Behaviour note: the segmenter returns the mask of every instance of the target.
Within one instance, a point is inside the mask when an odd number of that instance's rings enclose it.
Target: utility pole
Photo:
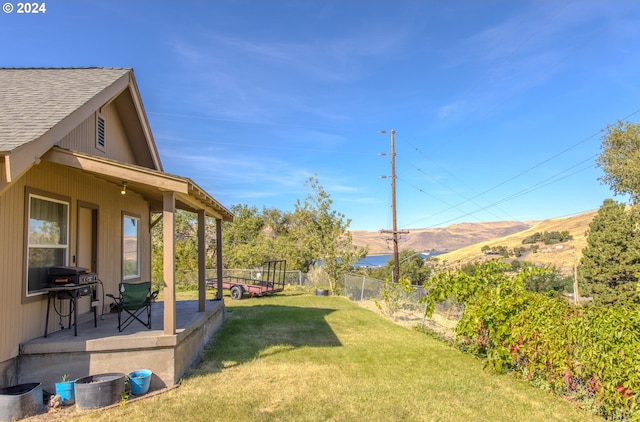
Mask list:
[[[392,282],[399,282],[399,262],[398,239],[398,234],[404,234],[409,232],[407,231],[398,231],[397,227],[396,210],[396,186],[395,163],[395,147],[394,140],[395,130],[391,129],[391,192],[392,198],[391,202],[392,214],[392,230],[381,230],[381,233],[392,233],[394,266],[393,271]],[[386,133],[386,131],[381,131],[381,133]]]

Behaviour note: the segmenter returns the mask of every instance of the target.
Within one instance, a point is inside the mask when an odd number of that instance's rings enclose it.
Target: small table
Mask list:
[[[46,338],[48,334],[48,328],[51,299],[61,298],[59,300],[70,299],[69,329],[73,319],[74,332],[74,336],[77,336],[77,301],[78,297],[86,296],[90,294],[91,296],[94,321],[94,327],[97,327],[97,308],[94,303],[97,299],[97,282],[89,282],[91,283],[77,284],[67,284],[63,286],[56,286],[43,289],[43,291],[47,293],[48,297],[46,316],[44,337]]]

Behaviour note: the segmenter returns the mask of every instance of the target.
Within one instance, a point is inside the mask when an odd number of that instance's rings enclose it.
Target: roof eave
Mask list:
[[[193,211],[203,210],[210,216],[229,222],[233,221],[233,214],[209,194],[189,179],[150,169],[143,167],[63,149],[55,146],[48,153],[44,155],[42,159],[58,164],[74,168],[84,172],[89,173],[104,180],[119,185],[126,181],[128,190],[137,191],[149,201],[153,211],[155,203],[161,210],[163,192],[170,191],[176,193],[176,198],[182,209]]]

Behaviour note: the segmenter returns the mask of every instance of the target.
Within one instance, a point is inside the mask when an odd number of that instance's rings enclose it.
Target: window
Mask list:
[[[69,247],[68,241],[69,237],[68,229],[69,225],[69,202],[61,200],[53,199],[30,193],[28,197],[29,202],[28,209],[27,270],[26,295],[31,297],[44,287],[48,287],[48,268],[52,266],[62,266],[67,264]]]
[[[140,235],[139,237],[140,218],[128,215],[123,215],[123,277],[125,280],[140,277],[139,252],[139,247]]]

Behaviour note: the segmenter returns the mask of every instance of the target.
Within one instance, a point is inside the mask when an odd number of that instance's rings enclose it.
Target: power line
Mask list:
[[[397,179],[401,181],[411,187],[425,195],[431,197],[431,198],[443,203],[450,207],[447,209],[455,209],[461,212],[466,212],[459,208],[455,205],[448,202],[432,194],[428,193],[422,189],[410,183],[403,179]],[[489,212],[493,215],[500,221],[500,217],[491,212]],[[481,205],[473,204],[479,207]],[[430,218],[436,215],[436,214],[430,216]],[[481,219],[475,218],[479,221]]]
[[[597,154],[572,166],[529,187],[525,189],[503,199],[497,202],[505,202],[515,198],[534,191],[553,183],[560,181],[580,172],[596,167],[595,163],[570,173],[562,177],[557,177],[563,174],[570,170],[596,158]]]
[[[433,227],[448,223],[448,222],[457,220],[463,217],[471,215],[497,205],[504,203],[521,196],[532,192],[541,188],[560,181],[580,172],[595,167],[591,165],[558,179],[557,176],[561,174],[596,157],[592,156],[587,159],[580,162],[534,185],[524,189],[492,203],[486,206],[481,207],[475,210],[445,221],[429,226]],[[452,207],[415,221],[406,226],[411,226],[417,223],[444,213],[452,209]],[[482,193],[485,193],[498,187],[507,182],[504,182]],[[457,207],[469,201],[466,201],[455,205]],[[514,178],[508,179],[513,180]]]
[[[594,32],[592,36],[588,38],[580,45],[572,50],[560,60],[523,86],[516,92],[502,100],[474,122],[466,126],[457,136],[463,134],[480,121],[492,114],[506,103],[519,95],[534,84],[554,70],[576,53],[584,48],[598,36],[623,17],[620,16],[598,31]],[[576,147],[602,132],[602,130],[595,134],[547,159],[491,188],[447,209],[440,212],[441,213],[457,207],[467,202],[470,202],[476,205],[473,200],[527,173]],[[507,60],[515,55],[516,49],[500,64],[502,66]],[[436,148],[447,142],[452,140],[452,137],[434,146]],[[464,198],[463,195],[441,183],[445,187],[455,193]],[[569,3],[566,3],[564,8],[560,9],[553,17],[559,15],[561,11],[565,9]],[[623,118],[626,119],[637,113],[640,109]],[[414,166],[417,170],[426,175],[422,170]],[[416,147],[413,148],[422,154],[422,152]],[[532,34],[527,41],[533,38]],[[492,204],[496,206],[500,202]],[[485,209],[490,206],[480,208]],[[467,93],[472,91],[468,89]],[[422,193],[424,191],[418,188]],[[547,22],[551,21],[550,17]],[[519,45],[524,45],[524,42]],[[412,226],[415,222],[410,224]]]
[[[563,177],[540,186],[535,189],[530,189],[528,188],[524,190],[495,202],[484,207],[447,220],[429,226],[425,228],[437,227],[460,219],[461,218],[469,216],[493,206],[509,201],[523,195],[539,189],[546,186],[567,178],[594,166],[589,166],[574,172]],[[422,221],[427,218],[431,218],[433,216],[430,216],[418,221]]]
[[[408,227],[426,219],[443,213],[471,201],[476,198],[496,189],[524,175],[550,161],[566,153],[592,139],[606,130],[602,129],[586,137],[574,144],[538,163],[484,191],[466,200],[430,216],[417,220],[406,225],[403,227]],[[505,202],[507,200],[501,200],[487,206],[483,207],[473,212],[468,213],[447,221],[439,223],[436,225],[444,224],[475,213],[495,205]],[[624,121],[637,114],[640,113],[640,108],[619,119]],[[596,157],[597,155],[589,158],[556,174],[561,174],[574,167],[583,163],[588,160]],[[522,196],[523,195],[537,189],[533,189],[528,192],[525,190],[512,195]],[[575,172],[570,175],[544,185],[542,187],[563,179],[578,172]],[[586,168],[579,171],[586,170]],[[587,167],[592,168],[593,166]]]
[[[474,198],[469,199],[467,196],[463,195],[458,191],[450,187],[439,180],[431,178],[429,175],[420,168],[412,164],[410,165],[416,169],[416,170],[447,189],[462,198],[472,203],[474,205],[481,206],[473,201]],[[446,169],[436,164],[438,167],[471,191],[477,193],[474,188],[473,188],[468,185],[454,174],[450,172]],[[427,155],[424,153],[417,147],[408,142],[407,142],[411,147],[421,155],[427,159]],[[501,212],[506,215],[512,220],[517,221],[517,219],[513,217],[503,210],[497,209]],[[495,214],[491,213],[493,215],[497,218],[502,219]],[[483,197],[485,200],[487,199]]]
[[[482,192],[478,193],[474,196],[456,204],[451,206],[450,207],[428,217],[409,223],[406,227],[410,226],[427,218],[431,218],[444,213],[454,208],[457,208],[465,203],[470,202],[476,205],[473,200],[479,197],[483,197],[483,195],[500,187],[526,174],[535,169],[584,143],[603,132],[603,130],[601,130],[584,139],[535,165]],[[467,213],[453,220],[463,217],[488,208],[489,206],[480,207],[477,211],[471,213]],[[639,112],[640,112],[640,108],[634,112],[628,115],[627,118]],[[499,201],[492,204],[497,205],[502,202]],[[417,147],[413,147],[419,152],[422,153]],[[463,197],[465,196],[459,194],[459,196]],[[453,190],[451,192],[457,192]],[[519,220],[515,219],[513,220],[517,221]]]

